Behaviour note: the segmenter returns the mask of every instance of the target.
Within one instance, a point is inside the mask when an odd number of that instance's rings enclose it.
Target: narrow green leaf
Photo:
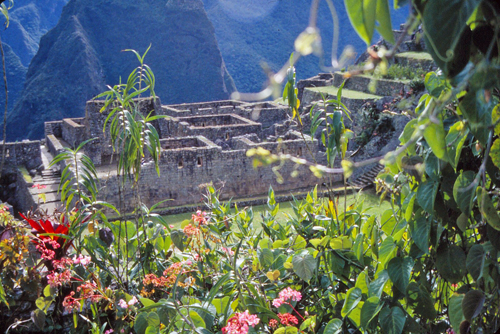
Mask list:
[[[462,309],[462,302],[464,298],[464,294],[458,294],[454,293],[451,297],[449,302],[448,309],[448,314],[450,322],[451,325],[453,330],[457,333],[459,333],[459,330],[460,324],[465,318]]]

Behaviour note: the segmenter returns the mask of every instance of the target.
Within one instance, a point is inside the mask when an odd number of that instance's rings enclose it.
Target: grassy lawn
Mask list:
[[[381,215],[385,210],[390,209],[390,204],[386,200],[379,204],[379,197],[372,189],[359,194],[352,194],[347,196],[347,204],[348,206],[356,202],[364,201],[363,209],[369,208],[367,211],[368,214],[377,215]],[[164,216],[165,220],[175,228],[179,228],[183,220],[190,220],[192,213],[184,213],[182,214],[170,215]],[[291,202],[280,203],[280,210],[277,216],[277,221],[281,223],[286,223],[286,214],[293,216],[294,212],[291,205]],[[264,214],[267,209],[267,205],[260,205],[252,207],[254,214],[254,226],[259,226],[262,221],[261,214]],[[344,198],[342,195],[339,199],[339,206],[342,212],[343,211],[344,205]]]

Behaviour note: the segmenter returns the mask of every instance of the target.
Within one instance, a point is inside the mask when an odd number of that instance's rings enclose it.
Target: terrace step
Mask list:
[[[409,85],[410,81],[408,80],[396,80],[376,78],[370,75],[359,75],[348,78],[344,78],[344,74],[340,72],[334,73],[334,78],[333,82],[334,86],[340,87],[345,80],[344,89],[345,89],[381,96],[393,96],[396,94],[404,93],[410,89]]]
[[[375,166],[365,173],[359,176],[355,179],[353,180],[349,179],[348,182],[349,185],[362,189],[370,187],[374,185],[374,182],[376,177],[380,171],[384,169],[384,166],[380,164],[376,164]]]
[[[378,95],[347,89],[343,89],[341,101],[345,104],[348,109],[354,111],[360,108],[364,103],[369,102],[373,102],[383,97]],[[326,86],[322,87],[311,87],[305,88],[302,98],[301,105],[309,105],[317,101],[322,101],[323,98],[327,99],[337,98],[338,87],[332,86]]]
[[[38,209],[46,211],[50,213],[62,206],[58,189],[60,181],[61,173],[59,166],[53,166],[49,168],[50,163],[53,159],[53,156],[50,152],[47,146],[42,146],[41,151],[42,161],[44,168],[41,173],[36,175],[33,179],[34,186],[28,189],[33,199],[34,203],[38,203]]]
[[[395,62],[401,65],[411,67],[419,67],[425,70],[432,70],[436,68],[436,66],[430,54],[426,52],[404,52],[395,55]]]

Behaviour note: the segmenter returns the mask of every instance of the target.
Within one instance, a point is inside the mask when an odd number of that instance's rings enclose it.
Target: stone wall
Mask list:
[[[40,141],[31,141],[25,140],[21,142],[7,143],[5,145],[5,163],[14,166],[25,166],[27,170],[35,169],[39,167],[42,163],[40,149]],[[0,144],[0,152],[4,151],[3,150],[3,146],[4,145]]]

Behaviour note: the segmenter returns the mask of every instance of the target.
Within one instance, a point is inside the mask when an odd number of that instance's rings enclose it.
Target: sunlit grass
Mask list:
[[[363,202],[363,209],[367,209],[366,213],[372,215],[376,215],[380,216],[384,211],[391,208],[389,201],[384,201],[381,203],[378,195],[373,190],[369,190],[358,194],[347,194],[347,207],[355,203],[359,204],[359,203]],[[294,216],[294,212],[292,206],[292,202],[284,202],[279,203],[280,209],[276,219],[279,223],[286,223],[287,219],[287,216]],[[167,223],[174,226],[174,228],[179,228],[184,220],[191,220],[191,215],[195,212],[188,212],[190,213],[185,213],[173,215],[167,215],[163,217]],[[267,205],[258,205],[252,207],[254,218],[254,226],[260,227],[260,223],[262,222],[262,216],[268,208]],[[339,209],[342,213],[344,209],[344,195],[339,195]],[[237,207],[242,211],[243,207]]]

